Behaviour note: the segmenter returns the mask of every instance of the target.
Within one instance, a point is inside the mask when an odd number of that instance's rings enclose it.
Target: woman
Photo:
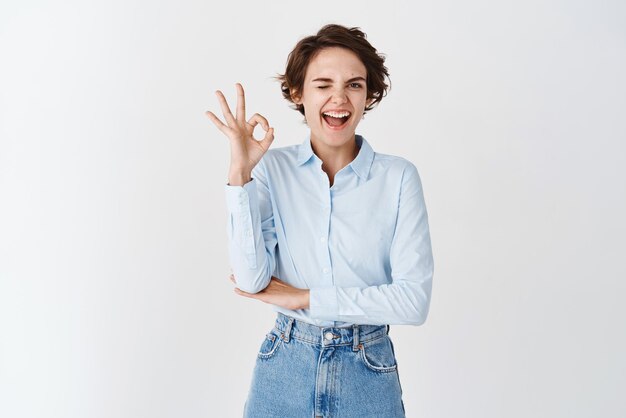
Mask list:
[[[301,144],[268,150],[275,132],[263,115],[255,114],[246,122],[243,86],[237,84],[237,109],[234,117],[221,91],[216,92],[226,123],[209,111],[208,117],[231,141],[231,164],[226,192],[229,217],[229,254],[238,294],[272,304],[277,314],[276,322],[261,344],[244,413],[245,417],[403,417],[405,413],[394,350],[388,333],[390,324],[423,324],[429,309],[433,269],[429,230],[420,179],[415,166],[404,158],[374,152],[366,139],[355,133],[361,118],[386,95],[389,76],[382,58],[359,29],[327,24],[316,35],[303,38],[290,53],[285,73],[279,77],[283,94],[304,116],[311,133]],[[253,130],[258,123],[267,132],[260,142],[253,138]]]

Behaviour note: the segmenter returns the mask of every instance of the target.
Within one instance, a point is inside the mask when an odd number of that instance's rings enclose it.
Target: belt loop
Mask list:
[[[353,327],[353,351],[358,351],[360,347],[359,334],[359,327],[357,324],[353,324],[352,329]]]
[[[287,325],[283,334],[283,340],[288,343],[290,340],[290,335],[293,323],[294,323],[295,319],[292,317],[288,317],[289,319]]]
[[[390,325],[388,324],[386,326],[387,328],[386,333],[388,336],[390,329]]]

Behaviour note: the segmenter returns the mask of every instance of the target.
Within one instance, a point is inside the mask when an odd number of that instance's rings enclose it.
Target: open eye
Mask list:
[[[354,88],[360,88],[362,87],[361,83],[355,82],[354,83],[350,83],[350,86]]]

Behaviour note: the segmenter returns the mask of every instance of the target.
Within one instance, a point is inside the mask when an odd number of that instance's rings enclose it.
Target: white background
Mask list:
[[[234,105],[234,82],[244,83],[249,113],[262,112],[276,128],[275,147],[301,143],[307,132],[300,114],[290,109],[273,77],[284,70],[287,55],[298,40],[329,22],[361,27],[377,50],[386,54],[392,82],[391,92],[357,129],[377,151],[404,156],[417,165],[424,185],[435,255],[435,274],[430,315],[423,327],[391,326],[408,418],[626,417],[625,235],[626,231],[626,8],[621,1],[560,1],[298,2],[234,3],[154,1],[48,2],[4,0],[0,6],[0,416],[8,418],[241,417],[257,349],[275,319],[269,305],[235,295],[227,276],[225,186],[228,169],[228,142],[204,115],[204,110],[220,111],[213,92],[221,88]]]

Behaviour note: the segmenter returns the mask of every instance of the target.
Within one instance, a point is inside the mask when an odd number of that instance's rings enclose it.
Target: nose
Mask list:
[[[331,99],[332,103],[339,104],[345,103],[347,101],[347,97],[345,93],[345,89],[341,87],[337,88],[336,87],[333,91],[332,97]]]

